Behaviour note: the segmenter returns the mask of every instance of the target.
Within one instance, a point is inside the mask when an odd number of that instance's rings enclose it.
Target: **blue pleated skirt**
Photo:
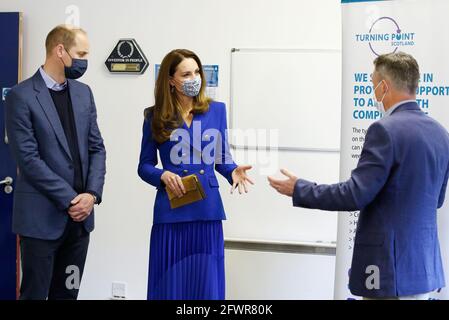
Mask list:
[[[148,290],[147,296],[148,300],[225,300],[224,243],[222,221],[196,221],[192,222],[157,224],[153,225],[151,233]]]

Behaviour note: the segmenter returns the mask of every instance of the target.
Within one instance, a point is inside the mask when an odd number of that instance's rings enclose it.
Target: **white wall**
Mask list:
[[[278,253],[235,250],[226,250],[227,298],[241,300],[261,299],[259,300],[281,299],[308,300],[312,299],[323,300],[329,300],[333,299],[335,256],[324,256],[304,254]]]
[[[129,299],[142,299],[146,297],[149,237],[152,220],[152,208],[155,191],[140,181],[136,173],[140,144],[143,107],[153,104],[154,64],[160,62],[166,53],[175,48],[190,48],[200,55],[204,64],[220,64],[219,100],[229,103],[230,48],[234,47],[325,48],[340,49],[340,0],[225,0],[221,1],[199,0],[186,1],[180,0],[149,1],[61,0],[1,0],[0,11],[22,11],[24,15],[24,78],[30,77],[44,60],[44,41],[49,29],[67,20],[66,8],[72,4],[79,8],[81,26],[88,31],[91,43],[90,69],[82,80],[92,87],[97,103],[99,122],[108,152],[106,181],[103,203],[97,210],[96,230],[93,234],[80,295],[81,299],[107,299],[111,294],[112,280],[127,282]],[[332,298],[333,258],[303,255],[252,253],[227,251],[228,298],[292,298]],[[143,76],[110,75],[103,64],[119,38],[131,37],[136,39],[150,61],[150,67]],[[262,265],[265,282],[261,282],[250,270]],[[246,271],[249,275],[243,283],[240,276]],[[316,285],[310,284],[310,279],[315,279]],[[307,284],[303,290],[301,283]]]

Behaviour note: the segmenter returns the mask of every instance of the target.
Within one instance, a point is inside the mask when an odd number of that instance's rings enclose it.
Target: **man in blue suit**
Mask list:
[[[20,236],[22,267],[22,280],[19,299],[76,299],[83,271],[89,243],[89,234],[94,228],[93,206],[101,202],[105,171],[105,148],[97,123],[96,109],[91,89],[86,85],[74,80],[83,75],[87,68],[87,57],[90,50],[87,35],[83,30],[68,26],[58,26],[49,33],[46,39],[46,62],[33,76],[14,87],[7,96],[6,105],[6,126],[10,147],[18,166],[17,182],[15,187],[13,217],[13,231]]]
[[[437,228],[437,209],[443,205],[448,177],[449,155],[449,136],[444,127],[421,111],[416,101],[416,92],[420,76],[418,64],[412,56],[404,53],[381,55],[374,62],[375,68],[372,79],[376,104],[379,110],[385,113],[382,119],[372,124],[367,131],[365,143],[358,164],[347,181],[330,185],[321,185],[298,178],[286,170],[281,171],[289,178],[282,181],[268,177],[270,185],[282,194],[292,197],[294,206],[335,211],[360,211],[354,247],[349,287],[353,294],[367,298],[418,299],[427,299],[429,293],[445,285]]]

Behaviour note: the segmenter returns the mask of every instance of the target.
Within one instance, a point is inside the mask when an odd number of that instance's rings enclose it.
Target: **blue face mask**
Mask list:
[[[192,97],[196,97],[199,93],[201,88],[202,82],[202,80],[200,76],[198,76],[191,80],[186,80],[184,81],[182,86],[183,92],[186,96]]]
[[[88,60],[86,59],[76,59],[71,56],[67,50],[66,51],[71,58],[72,60],[72,65],[69,67],[65,66],[65,74],[66,78],[71,79],[77,79],[84,75],[87,70],[88,64]]]

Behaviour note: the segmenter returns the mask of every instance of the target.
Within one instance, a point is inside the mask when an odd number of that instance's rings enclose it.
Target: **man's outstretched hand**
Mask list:
[[[281,169],[281,173],[287,177],[289,179],[283,180],[276,179],[274,178],[269,176],[267,177],[270,185],[272,187],[277,191],[282,194],[287,196],[292,197],[294,190],[295,185],[298,179],[294,174],[285,169]]]

